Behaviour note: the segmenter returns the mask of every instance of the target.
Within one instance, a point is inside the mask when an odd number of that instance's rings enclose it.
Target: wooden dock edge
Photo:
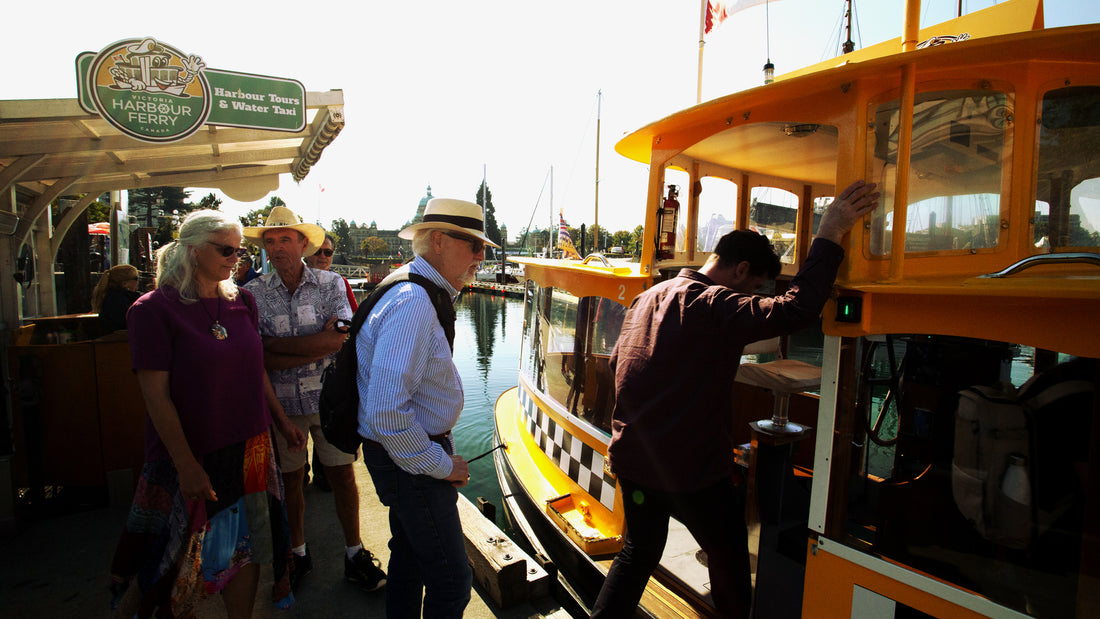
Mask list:
[[[522,284],[503,284],[481,281],[476,281],[467,285],[465,288],[472,292],[487,294],[498,296],[523,299],[525,289]]]
[[[470,500],[460,494],[458,500],[458,507],[463,529],[467,553],[473,569],[474,579],[500,609],[550,596],[551,592],[551,579],[549,574],[521,548],[503,533],[494,523],[483,516]]]

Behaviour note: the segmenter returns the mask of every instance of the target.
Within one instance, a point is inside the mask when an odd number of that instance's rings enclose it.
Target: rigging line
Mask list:
[[[770,61],[770,1],[766,0],[765,2],[766,20],[766,55],[769,63]]]
[[[858,14],[855,9],[855,0],[852,0],[851,10],[852,12],[852,19],[854,23],[854,31],[856,35],[853,39],[854,40],[858,39],[859,43],[855,49],[862,49],[862,38],[860,29],[859,24],[859,19]]]
[[[520,242],[520,247],[524,249],[525,245],[526,239],[530,231],[530,227],[536,213],[543,194],[550,176],[551,171],[549,168],[546,175],[544,178],[544,182],[531,214],[529,221],[525,229],[524,234]]]
[[[582,134],[581,139],[575,152],[575,156],[566,179],[566,181],[562,195],[565,196],[569,195],[570,189],[579,158],[581,154],[594,117],[598,103],[590,106],[590,115],[586,121],[585,128]]]
[[[841,0],[841,11],[831,31],[833,33],[827,41],[819,59],[821,61],[841,56],[840,51],[842,44],[843,32],[848,0]]]

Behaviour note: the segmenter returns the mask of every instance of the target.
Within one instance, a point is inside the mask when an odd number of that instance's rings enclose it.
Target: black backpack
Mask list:
[[[443,328],[450,346],[453,352],[455,312],[450,296],[442,289],[423,276],[406,271],[385,280],[364,300],[355,313],[346,339],[334,360],[324,370],[321,377],[322,387],[320,395],[319,412],[322,430],[327,441],[345,453],[356,455],[363,439],[358,432],[358,413],[359,395],[357,385],[358,361],[356,343],[356,336],[375,305],[392,286],[405,281],[411,281],[425,288],[435,308],[438,320]]]

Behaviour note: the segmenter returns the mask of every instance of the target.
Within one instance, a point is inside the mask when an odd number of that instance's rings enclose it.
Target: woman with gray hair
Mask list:
[[[288,577],[289,537],[281,479],[268,429],[273,425],[297,450],[305,446],[305,436],[286,418],[265,372],[255,299],[248,291],[237,288],[230,278],[242,238],[242,225],[217,210],[191,212],[180,228],[179,240],[162,247],[157,254],[156,290],[137,299],[127,316],[132,364],[147,407],[145,462],[130,511],[112,563],[112,604],[116,606],[136,575],[141,597],[133,616],[189,616],[205,594],[220,591],[229,617],[251,617],[262,562],[274,564],[276,607],[284,608],[293,603]]]

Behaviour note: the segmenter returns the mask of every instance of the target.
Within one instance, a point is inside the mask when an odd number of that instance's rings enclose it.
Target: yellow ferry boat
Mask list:
[[[622,540],[622,496],[605,462],[614,396],[609,359],[626,309],[635,295],[686,267],[701,267],[721,232],[748,227],[766,232],[783,252],[779,293],[804,259],[821,210],[838,189],[861,177],[879,184],[881,204],[846,240],[846,258],[819,327],[780,342],[781,363],[764,356],[745,357],[732,392],[736,400],[751,532],[756,617],[1100,617],[1100,430],[1095,392],[1100,380],[1100,92],[1100,24],[1044,30],[1041,0],[1013,0],[921,31],[918,1],[909,1],[901,43],[876,46],[784,76],[774,82],[682,110],[624,137],[615,150],[650,167],[641,263],[510,258],[525,267],[526,305],[518,386],[502,394],[496,405],[497,467],[509,515],[584,609],[593,600]],[[711,616],[706,569],[691,536],[674,522],[660,569],[652,577],[639,609],[655,617]],[[722,183],[733,200],[717,205],[701,193]]]

